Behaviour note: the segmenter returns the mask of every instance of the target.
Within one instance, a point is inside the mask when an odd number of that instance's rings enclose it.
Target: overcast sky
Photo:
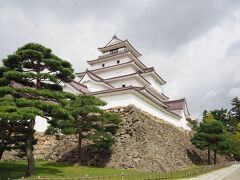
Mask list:
[[[120,39],[128,39],[135,48],[143,55],[141,59],[148,67],[155,66],[156,71],[168,82],[165,87],[165,94],[172,99],[186,97],[191,114],[195,117],[199,117],[204,109],[210,110],[215,108],[228,107],[232,98],[240,95],[240,0],[234,0],[121,0],[55,0],[0,0],[0,59],[4,58],[21,46],[28,42],[35,42],[40,43],[52,49],[55,54],[71,62],[77,72],[83,70],[87,67],[86,61],[97,58],[99,54],[97,48],[105,45],[112,37],[115,32]]]

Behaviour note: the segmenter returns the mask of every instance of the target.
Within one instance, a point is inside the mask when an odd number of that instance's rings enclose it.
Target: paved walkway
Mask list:
[[[233,164],[235,165],[218,170],[216,170],[212,172],[198,176],[198,177],[186,179],[187,180],[240,180],[240,164]]]

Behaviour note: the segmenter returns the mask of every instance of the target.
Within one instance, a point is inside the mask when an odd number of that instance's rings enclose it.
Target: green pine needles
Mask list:
[[[34,172],[34,166],[33,145],[37,142],[34,138],[34,129],[36,117],[39,116],[45,118],[51,125],[46,132],[51,133],[61,132],[65,134],[78,134],[79,138],[79,155],[78,159],[81,160],[81,144],[82,138],[86,138],[90,139],[96,144],[109,148],[114,142],[113,136],[118,127],[119,121],[118,115],[103,111],[100,107],[107,104],[95,97],[82,95],[76,96],[73,94],[62,91],[62,83],[70,82],[74,77],[74,71],[71,64],[67,61],[63,60],[52,53],[51,49],[45,47],[39,44],[33,43],[29,43],[17,49],[15,53],[9,55],[3,61],[3,65],[0,69],[0,160],[4,151],[14,149],[18,152],[20,156],[27,156],[28,166],[26,172],[26,176],[31,176]]]

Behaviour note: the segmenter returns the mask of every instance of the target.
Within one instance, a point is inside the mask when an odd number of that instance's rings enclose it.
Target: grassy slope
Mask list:
[[[43,161],[41,162],[36,162],[35,176],[48,177],[75,177],[84,176],[87,174],[90,176],[94,175],[95,176],[119,174],[123,173],[121,172],[128,173],[136,173],[136,171],[128,170],[124,170],[108,168],[89,167],[85,166],[77,166],[65,164],[49,162],[45,162]],[[15,178],[19,178],[23,176],[26,168],[26,162],[16,162],[14,163],[0,163],[0,176],[3,180],[4,179],[8,177]]]
[[[63,177],[82,177],[83,180],[86,174],[90,177],[95,176],[95,178],[91,178],[91,180],[100,180],[104,179],[113,180],[122,180],[121,175],[123,171],[124,175],[124,180],[143,179],[159,178],[164,179],[172,179],[171,177],[179,178],[196,176],[202,174],[218,169],[223,167],[217,167],[213,169],[209,169],[203,166],[193,166],[188,168],[184,170],[177,171],[173,173],[169,172],[170,173],[154,173],[148,174],[150,173],[139,172],[135,170],[124,170],[109,168],[90,167],[84,166],[76,166],[67,164],[57,163],[42,161],[36,163],[35,173],[34,178],[40,176],[41,178],[46,177],[50,178]],[[19,162],[5,163],[1,162],[0,165],[0,179],[3,180],[9,178],[14,178],[14,179],[23,177],[26,169],[26,162]],[[114,177],[108,175],[115,175],[119,175]],[[205,168],[204,172],[202,168]],[[102,176],[99,178],[96,176]],[[197,170],[200,168],[201,171]]]

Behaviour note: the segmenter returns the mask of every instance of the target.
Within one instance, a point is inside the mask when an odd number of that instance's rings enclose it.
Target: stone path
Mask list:
[[[223,180],[239,180],[240,178],[240,168],[238,169],[232,173],[223,178]]]
[[[216,170],[212,172],[205,174],[201,175],[197,177],[185,179],[186,180],[240,180],[240,164],[233,164],[235,165],[218,170]]]

